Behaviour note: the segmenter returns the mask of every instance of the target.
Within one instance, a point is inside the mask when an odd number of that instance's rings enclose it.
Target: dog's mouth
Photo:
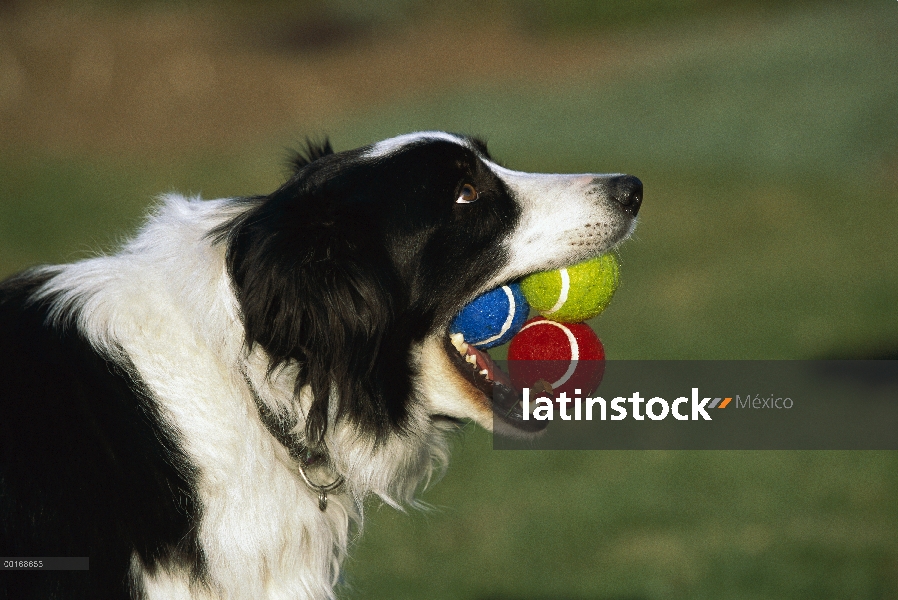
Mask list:
[[[445,338],[444,346],[452,364],[460,373],[467,380],[489,400],[494,418],[520,431],[532,433],[544,430],[549,422],[535,419],[524,420],[521,391],[514,388],[509,375],[494,362],[487,352],[478,349],[467,343],[461,333],[454,333]]]

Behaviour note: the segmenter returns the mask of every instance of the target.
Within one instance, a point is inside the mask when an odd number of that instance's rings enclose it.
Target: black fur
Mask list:
[[[158,565],[172,562],[192,568],[196,577],[202,577],[203,558],[198,548],[194,527],[199,518],[195,484],[196,474],[179,446],[177,435],[163,422],[130,364],[116,364],[98,355],[74,328],[62,330],[46,325],[46,305],[28,303],[28,297],[41,282],[41,278],[22,276],[0,284],[0,521],[0,555],[16,557],[90,557],[89,571],[0,572],[0,600],[106,598],[140,597],[126,579],[133,550],[151,573]]]
[[[288,164],[293,172],[297,172],[307,165],[324,156],[334,153],[333,149],[328,138],[326,136],[323,141],[319,142],[314,141],[309,138],[306,138],[305,148],[291,152],[288,162]]]
[[[307,416],[306,445],[319,447],[327,424],[331,390],[339,400],[337,418],[347,418],[375,440],[403,431],[413,390],[414,362],[411,349],[428,334],[446,327],[464,303],[486,287],[508,259],[501,242],[518,222],[520,209],[507,188],[481,161],[487,154],[482,142],[470,140],[468,145],[430,139],[375,158],[366,155],[368,148],[335,154],[327,141],[312,145],[291,160],[296,172],[271,195],[244,199],[241,216],[208,235],[227,246],[227,265],[240,306],[248,343],[261,345],[272,357],[271,369],[295,360],[300,367],[295,389],[310,385],[315,399]],[[48,276],[31,273],[0,283],[0,556],[88,556],[90,571],[56,572],[0,572],[0,600],[142,597],[126,577],[134,553],[149,573],[166,566],[186,568],[202,583],[205,560],[196,535],[201,513],[197,471],[182,448],[178,433],[164,421],[152,396],[127,358],[116,362],[98,353],[74,324],[58,328],[46,322],[51,299],[33,303],[30,299]],[[467,204],[455,203],[463,184],[475,185],[480,200]]]
[[[435,327],[444,326],[508,259],[498,242],[514,228],[520,212],[507,187],[480,161],[486,150],[482,142],[471,143],[477,151],[450,142],[430,140],[375,159],[364,156],[367,148],[333,154],[328,143],[311,146],[294,161],[297,171],[282,187],[269,196],[247,199],[254,207],[217,234],[228,241],[227,262],[241,307],[248,341],[260,344],[273,359],[273,368],[294,359],[301,367],[295,390],[310,384],[314,397],[306,427],[307,445],[318,445],[326,428],[331,385],[339,398],[338,417],[346,417],[377,439],[404,426],[411,390],[414,365],[410,358],[410,348]],[[469,204],[455,203],[463,184],[472,183],[480,193],[479,201]]]

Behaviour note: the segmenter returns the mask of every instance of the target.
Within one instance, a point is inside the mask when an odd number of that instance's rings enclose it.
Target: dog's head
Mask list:
[[[322,440],[330,420],[346,420],[376,440],[406,427],[411,412],[426,413],[434,421],[471,418],[487,428],[496,427],[510,433],[526,432],[529,424],[508,410],[515,399],[495,391],[498,384],[475,372],[448,340],[448,324],[464,305],[483,292],[532,272],[569,265],[608,251],[631,233],[641,201],[642,185],[635,177],[620,175],[557,175],[516,172],[496,164],[478,139],[439,132],[427,132],[400,136],[358,149],[334,154],[329,145],[311,146],[294,160],[295,173],[279,190],[255,202],[229,230],[228,266],[241,308],[248,344],[262,346],[273,366],[296,364],[296,393],[310,389],[312,400],[306,411],[306,439],[313,445]]]

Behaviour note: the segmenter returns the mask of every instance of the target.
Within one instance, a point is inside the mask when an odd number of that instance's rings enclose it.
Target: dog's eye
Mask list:
[[[479,196],[477,190],[473,186],[469,184],[464,184],[459,192],[459,196],[456,201],[456,202],[461,204],[473,202],[477,200]]]

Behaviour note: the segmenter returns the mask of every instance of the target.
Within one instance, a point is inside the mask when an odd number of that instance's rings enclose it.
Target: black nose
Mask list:
[[[637,178],[630,175],[625,175],[611,178],[607,181],[606,185],[612,198],[621,205],[624,211],[635,217],[639,210],[642,202],[643,192],[643,183]]]

